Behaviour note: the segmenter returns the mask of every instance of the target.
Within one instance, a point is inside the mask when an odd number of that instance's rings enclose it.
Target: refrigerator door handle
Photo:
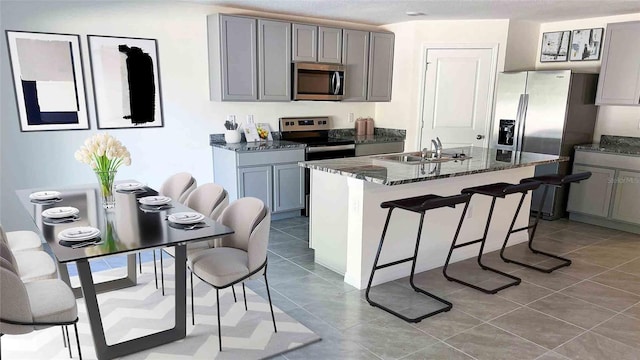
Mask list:
[[[517,138],[518,140],[516,144],[516,151],[522,152],[522,150],[524,139],[526,120],[527,116],[526,115],[528,106],[529,94],[522,94],[520,99],[521,103],[518,120]]]
[[[524,98],[525,94],[520,94],[517,111],[515,120],[514,139],[513,150],[519,151],[520,147],[520,143],[522,139],[520,137],[520,127],[522,122],[523,112]]]

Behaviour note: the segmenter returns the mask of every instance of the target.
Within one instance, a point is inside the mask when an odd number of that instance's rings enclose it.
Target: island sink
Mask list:
[[[439,158],[434,156],[435,152],[427,152],[427,156],[423,158],[421,152],[410,152],[408,153],[394,154],[375,156],[372,158],[381,160],[390,161],[408,164],[433,163],[434,162],[446,162],[454,160],[461,160],[470,159],[471,157],[467,156],[463,153],[444,153]]]

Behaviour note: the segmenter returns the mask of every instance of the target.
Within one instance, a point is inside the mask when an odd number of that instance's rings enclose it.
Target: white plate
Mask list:
[[[146,196],[148,197],[143,197],[138,199],[141,204],[154,206],[167,204],[171,202],[171,198],[170,197],[162,196]]]
[[[50,208],[45,210],[41,213],[43,217],[52,218],[52,219],[70,217],[79,214],[79,210],[74,207],[56,207]]]
[[[146,185],[140,183],[134,182],[132,183],[126,183],[118,184],[115,186],[116,190],[131,191],[137,190],[142,188]]]
[[[199,213],[191,212],[180,212],[169,215],[167,219],[172,222],[178,224],[192,224],[200,222],[205,219],[205,216]]]
[[[68,228],[58,233],[58,239],[66,241],[83,241],[95,238],[101,234],[100,230],[96,228],[90,227],[76,227],[72,228]]]
[[[38,191],[40,192],[35,192],[29,195],[29,198],[35,200],[48,200],[55,199],[60,197],[61,193],[57,191]]]

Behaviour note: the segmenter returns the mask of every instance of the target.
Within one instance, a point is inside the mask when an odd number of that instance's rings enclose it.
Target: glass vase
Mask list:
[[[105,209],[109,209],[114,208],[115,204],[114,187],[114,181],[117,171],[95,171],[96,177],[97,175],[102,200],[102,204]]]

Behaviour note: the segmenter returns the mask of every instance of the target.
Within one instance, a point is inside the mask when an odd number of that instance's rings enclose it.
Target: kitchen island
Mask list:
[[[385,201],[428,194],[445,196],[457,194],[464,188],[498,182],[518,183],[522,178],[533,176],[536,165],[567,161],[567,157],[520,152],[508,152],[487,148],[468,147],[455,149],[445,149],[444,153],[465,154],[461,158],[443,162],[428,161],[402,162],[387,155],[300,162],[300,166],[311,169],[310,247],[315,250],[315,261],[343,275],[345,282],[359,289],[366,287],[388,210],[379,207]],[[455,209],[445,208],[427,212],[425,219],[416,272],[443,266],[462,212],[462,206]],[[391,218],[380,263],[385,263],[410,256],[413,252],[420,214],[397,210]],[[501,247],[520,197],[514,195],[497,201],[492,223],[485,247],[485,253]],[[491,199],[485,196],[473,196],[460,236],[459,243],[481,237],[486,222]],[[410,272],[410,263],[378,270],[373,285],[407,276]],[[459,248],[452,258],[453,262],[476,256],[478,246]],[[525,201],[515,227],[527,226],[530,201]],[[527,240],[525,232],[512,234],[510,246]]]

